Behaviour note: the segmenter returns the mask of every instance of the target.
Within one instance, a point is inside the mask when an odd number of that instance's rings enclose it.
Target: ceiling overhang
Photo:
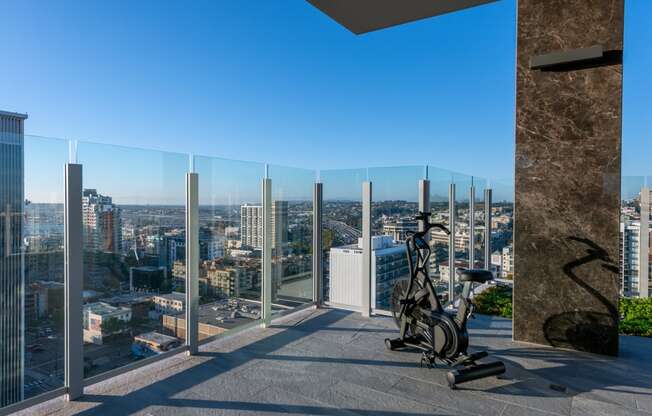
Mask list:
[[[410,22],[497,1],[498,0],[306,0],[311,4],[354,33],[361,34]]]

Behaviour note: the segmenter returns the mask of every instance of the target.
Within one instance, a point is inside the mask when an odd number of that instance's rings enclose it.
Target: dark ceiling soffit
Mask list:
[[[361,34],[410,22],[460,10],[496,1],[498,0],[307,0],[307,1],[337,22],[356,34]]]

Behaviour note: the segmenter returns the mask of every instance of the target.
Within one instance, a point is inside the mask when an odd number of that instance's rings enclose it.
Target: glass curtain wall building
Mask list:
[[[0,407],[23,399],[24,347],[25,318],[23,312],[24,277],[22,265],[23,257],[21,253],[24,175],[23,155],[24,149],[24,121],[27,115],[0,112],[0,248],[2,252],[0,256]]]

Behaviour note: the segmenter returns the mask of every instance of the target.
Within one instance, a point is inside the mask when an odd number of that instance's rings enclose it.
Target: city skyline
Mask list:
[[[436,202],[448,200],[448,184],[455,181],[457,188],[456,201],[468,201],[468,189],[472,182],[476,186],[476,199],[481,201],[483,189],[487,186],[493,188],[495,201],[511,201],[513,197],[513,185],[510,179],[479,178],[433,166],[397,166],[315,170],[245,161],[161,151],[106,144],[37,137],[25,135],[25,193],[28,200],[35,203],[63,203],[63,165],[71,159],[69,147],[75,145],[74,159],[84,166],[84,186],[111,195],[117,205],[183,205],[185,196],[185,173],[190,170],[192,157],[194,170],[200,175],[200,205],[241,205],[245,203],[261,203],[260,184],[266,172],[273,182],[273,199],[292,201],[312,201],[313,182],[318,180],[324,183],[325,200],[361,200],[361,182],[368,180],[373,182],[375,200],[403,200],[413,202],[418,201],[418,182],[427,175],[431,184],[431,201]]]

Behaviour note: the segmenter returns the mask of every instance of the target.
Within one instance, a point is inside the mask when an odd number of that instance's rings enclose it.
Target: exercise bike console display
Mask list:
[[[446,376],[450,388],[454,389],[458,384],[482,378],[499,375],[505,372],[505,365],[499,361],[488,363],[476,363],[480,359],[488,356],[486,350],[468,354],[469,338],[467,328],[467,321],[472,315],[474,306],[470,297],[474,283],[484,283],[493,279],[492,273],[488,270],[476,269],[461,270],[459,279],[464,285],[457,302],[457,310],[446,310],[442,305],[427,270],[431,249],[426,238],[431,229],[438,228],[449,234],[451,233],[443,224],[430,223],[429,219],[430,213],[421,212],[414,218],[423,224],[422,230],[409,234],[405,242],[411,278],[398,281],[394,287],[391,300],[392,314],[400,330],[399,338],[385,340],[386,347],[391,350],[414,349],[422,351],[421,365],[431,368],[439,361],[452,368]],[[450,299],[454,299],[454,294],[449,294]]]

